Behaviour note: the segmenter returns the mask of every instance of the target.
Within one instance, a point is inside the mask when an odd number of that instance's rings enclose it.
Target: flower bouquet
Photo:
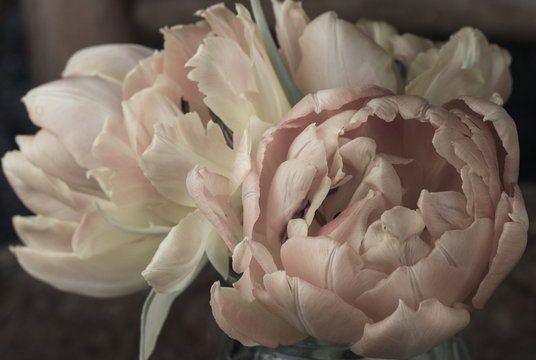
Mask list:
[[[31,119],[40,129],[35,135],[16,137],[20,150],[7,153],[2,162],[5,175],[16,193],[35,216],[14,217],[13,224],[24,245],[11,248],[23,268],[33,276],[62,290],[97,297],[115,297],[151,287],[141,317],[140,360],[149,358],[171,304],[209,262],[224,280],[215,282],[209,295],[214,318],[224,332],[244,345],[273,348],[313,341],[315,347],[341,343],[345,352],[369,357],[401,359],[420,355],[452,338],[470,322],[470,312],[483,306],[523,253],[527,241],[528,218],[518,184],[519,148],[515,123],[501,106],[512,91],[508,52],[488,42],[479,30],[464,27],[442,44],[411,34],[400,34],[387,23],[362,20],[351,24],[330,11],[311,20],[297,1],[272,1],[278,48],[269,30],[258,1],[251,1],[254,18],[244,5],[236,5],[236,13],[219,4],[198,12],[201,22],[163,29],[164,49],[157,51],[131,44],[104,45],[80,50],[69,59],[61,79],[32,89],[23,99]]]

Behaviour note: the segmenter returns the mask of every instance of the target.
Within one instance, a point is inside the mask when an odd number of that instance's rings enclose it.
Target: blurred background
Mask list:
[[[334,10],[343,18],[354,21],[362,17],[389,22],[401,32],[411,32],[437,40],[446,40],[451,33],[466,25],[480,28],[490,40],[509,50],[512,56],[513,92],[505,107],[518,124],[521,148],[521,171],[520,178],[531,220],[528,248],[519,265],[497,291],[484,310],[475,312],[471,324],[462,334],[474,360],[512,359],[533,360],[536,348],[533,342],[536,337],[536,254],[534,221],[536,213],[536,166],[532,159],[536,146],[536,142],[531,138],[536,129],[536,121],[533,109],[536,103],[536,1],[526,0],[351,0],[303,0],[303,6],[311,18],[327,10]],[[101,43],[134,42],[160,49],[162,41],[158,29],[164,26],[196,21],[193,12],[212,4],[213,0],[0,0],[0,154],[15,148],[14,135],[34,133],[20,99],[31,87],[58,78],[69,56],[80,48]],[[7,184],[4,176],[0,175],[0,345],[0,359],[137,359],[139,316],[146,294],[142,293],[119,299],[99,300],[62,293],[31,278],[22,271],[6,246],[18,243],[9,219],[14,215],[27,213]],[[191,287],[175,302],[152,359],[215,359],[227,340],[212,319],[208,303],[210,286],[217,275],[207,268]],[[264,2],[267,17],[272,21],[270,1]],[[225,1],[230,8],[233,2]]]

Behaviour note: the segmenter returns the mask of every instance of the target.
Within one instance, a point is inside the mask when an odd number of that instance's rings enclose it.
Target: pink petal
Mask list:
[[[467,230],[455,230],[447,232],[435,242],[435,247],[428,256],[412,266],[403,266],[398,268],[385,280],[380,282],[377,286],[356,299],[356,305],[369,316],[378,321],[385,318],[397,308],[399,299],[403,300],[409,307],[416,309],[419,303],[425,299],[435,298],[447,306],[451,306],[455,303],[464,301],[475,288],[480,280],[487,265],[487,257],[481,255],[488,253],[490,249],[490,238],[492,234],[492,222],[488,219],[478,219]]]
[[[56,134],[65,147],[73,156],[79,165],[89,169],[97,167],[98,163],[93,157],[91,150],[93,142],[101,130],[107,117],[112,116],[121,117],[121,90],[118,85],[101,79],[100,78],[70,78],[58,80],[32,89],[23,99],[31,119],[36,125],[47,129]]]
[[[184,93],[184,100],[188,101],[190,106],[190,110],[198,113],[205,123],[209,118],[203,99],[204,96],[199,91],[196,83],[187,78],[188,72],[192,70],[185,65],[191,57],[194,56],[203,40],[208,34],[210,30],[206,22],[201,21],[191,25],[180,25],[167,29],[163,29],[164,39],[164,55],[163,73],[165,74],[180,86]]]
[[[424,189],[421,193],[418,202],[419,211],[422,217],[427,229],[430,233],[433,239],[437,239],[447,231],[457,229],[464,229],[470,225],[472,221],[472,217],[466,212],[466,206],[467,200],[460,192],[451,191],[432,193]]]
[[[161,239],[155,239],[140,243],[132,243],[88,259],[81,259],[73,253],[68,253],[48,251],[26,247],[12,247],[11,251],[15,254],[20,264],[30,275],[63,291],[72,292],[82,295],[103,298],[115,297],[133,293],[147,287],[146,283],[140,273],[149,261]]]
[[[288,1],[281,2],[273,0],[272,4],[276,22],[275,28],[280,49],[281,55],[292,77],[295,78],[297,69],[301,60],[301,52],[299,44],[299,40],[303,33],[305,28],[310,20],[303,10],[300,2]]]
[[[209,172],[204,168],[197,166],[188,174],[187,183],[188,190],[198,208],[204,213],[207,218],[215,227],[218,231],[230,250],[232,251],[237,243],[237,239],[241,239],[242,229],[239,221],[231,206],[230,194],[228,192],[228,179],[218,174]]]
[[[94,46],[82,49],[76,52],[69,60],[61,76],[66,77],[96,76],[109,81],[115,82],[121,85],[127,73],[136,66],[141,60],[150,56],[155,50],[143,46],[132,44],[108,44]]]
[[[306,336],[294,328],[285,321],[263,308],[257,301],[247,302],[241,298],[237,290],[232,288],[222,288],[218,281],[212,286],[211,293],[211,305],[214,317],[219,326],[232,338],[236,339],[246,346],[252,346],[258,344],[270,347],[275,347],[280,344],[287,345],[295,343],[301,340]]]
[[[264,276],[265,290],[255,288],[254,293],[257,299],[266,307],[291,323],[298,329],[322,341],[337,343],[352,343],[362,336],[363,326],[369,319],[358,309],[351,306],[331,291],[316,287],[307,282],[295,277],[289,277],[283,272],[276,272]]]
[[[79,166],[53,133],[46,130],[42,129],[33,136],[17,136],[16,141],[25,157],[34,165],[50,175],[58,178],[64,181],[72,188],[82,192],[99,196],[103,195],[101,190],[96,182],[92,179],[87,178],[86,169]]]
[[[419,354],[437,345],[466,327],[470,320],[469,312],[463,308],[447,307],[434,298],[421,302],[416,312],[400,300],[397,308],[390,316],[379,322],[372,324],[366,324],[362,338],[350,346],[351,351],[364,356],[387,358],[408,358]]]
[[[504,279],[521,257],[526,246],[528,226],[528,218],[520,190],[517,184],[514,188],[514,196],[511,200],[512,204],[512,213],[508,215],[513,221],[504,223],[500,236],[496,252],[490,263],[488,272],[482,281],[477,292],[472,300],[472,304],[477,308],[482,308],[500,282]]]
[[[93,199],[89,196],[70,189],[66,183],[57,178],[47,174],[43,170],[36,167],[32,164],[18,151],[13,151],[7,153],[2,159],[2,165],[4,173],[8,181],[17,195],[26,207],[36,214],[56,218],[63,220],[75,221],[79,220],[81,214],[89,208],[92,204]]]
[[[268,243],[275,249],[279,248],[282,242],[287,222],[298,212],[304,207],[311,185],[316,174],[316,170],[314,166],[299,160],[292,159],[281,163],[273,177],[269,192],[267,201],[266,226],[266,234]]]
[[[126,76],[123,83],[122,90],[124,100],[128,99],[139,91],[152,85],[159,74],[163,73],[164,59],[165,52],[155,52],[153,55],[140,61],[138,65],[129,72]]]
[[[302,93],[312,93],[322,89],[339,88],[346,88],[368,84],[375,84],[395,91],[397,87],[394,65],[391,56],[360,31],[351,23],[338,19],[335,13],[329,12],[320,16],[307,25],[299,41],[302,55],[295,80]]]

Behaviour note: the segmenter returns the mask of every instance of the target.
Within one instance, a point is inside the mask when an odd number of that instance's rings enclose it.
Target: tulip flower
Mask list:
[[[257,156],[242,185],[241,206],[237,211],[232,195],[227,192],[229,179],[199,166],[190,173],[187,186],[198,207],[215,226],[233,254],[233,269],[242,276],[232,287],[222,287],[217,281],[212,288],[211,305],[218,324],[228,335],[247,345],[260,344],[272,347],[282,344],[292,344],[309,335],[326,342],[346,344],[357,354],[374,357],[405,358],[424,352],[457,333],[469,323],[471,310],[482,308],[500,282],[520,258],[527,241],[528,219],[518,183],[519,148],[515,124],[503,108],[489,101],[464,96],[437,108],[421,97],[395,94],[373,85],[349,89],[327,89],[307,96],[289,111],[278,124],[264,134],[257,150]]]

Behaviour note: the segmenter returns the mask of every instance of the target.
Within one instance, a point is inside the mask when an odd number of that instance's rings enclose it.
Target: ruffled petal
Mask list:
[[[205,167],[210,171],[229,176],[233,168],[234,155],[232,150],[227,146],[220,130],[215,124],[209,122],[207,130],[196,113],[189,113],[175,118],[172,124],[162,122],[155,125],[155,135],[152,142],[143,155],[140,165],[146,176],[160,193],[168,199],[182,205],[193,206],[194,204],[188,193],[186,186],[187,173],[197,164]]]
[[[365,356],[387,358],[408,358],[419,354],[437,345],[467,326],[470,320],[469,312],[463,308],[447,307],[434,298],[421,302],[417,310],[413,310],[400,300],[396,309],[390,316],[379,322],[365,325],[363,336],[356,342],[350,345],[350,349],[355,353]]]

